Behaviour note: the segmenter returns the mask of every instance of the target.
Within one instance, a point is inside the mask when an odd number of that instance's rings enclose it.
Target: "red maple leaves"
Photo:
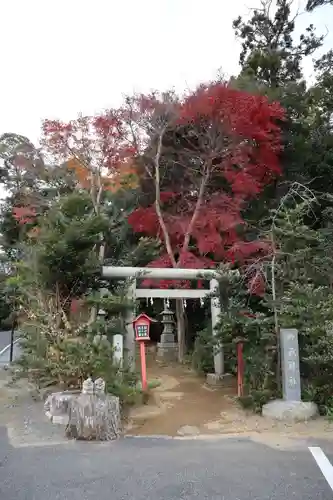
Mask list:
[[[42,127],[43,132],[42,143],[46,151],[51,154],[55,161],[68,162],[77,175],[81,187],[98,191],[101,184],[105,190],[114,190],[121,185],[124,176],[128,178],[135,173],[131,163],[136,151],[135,147],[127,140],[127,131],[121,110],[111,109],[95,116],[81,116],[67,123],[56,120],[45,120]],[[130,184],[134,183],[132,178]]]
[[[270,103],[265,96],[254,95],[230,88],[227,84],[217,83],[206,86],[200,86],[198,90],[186,99],[182,106],[179,119],[181,123],[192,124],[204,123],[206,130],[207,140],[209,137],[224,139],[224,153],[221,164],[223,170],[235,192],[250,181],[252,185],[243,193],[256,195],[264,185],[271,181],[273,177],[281,173],[278,158],[281,147],[280,127],[278,122],[284,119],[284,111],[278,102]],[[209,143],[210,151],[213,156],[216,150],[215,144]],[[256,182],[258,186],[253,194],[253,187]]]
[[[135,232],[142,233],[152,237],[159,236],[160,231],[160,227],[158,219],[155,208],[153,205],[146,208],[142,207],[138,208],[128,216],[128,222],[133,228]]]
[[[180,268],[190,269],[211,268],[214,266],[214,262],[208,258],[195,256],[192,252],[184,252],[180,254],[178,262]],[[166,289],[171,287],[178,288],[190,288],[190,282],[187,280],[160,280],[144,279],[142,285],[144,287],[157,287],[162,289]],[[163,254],[162,256],[150,263],[147,267],[158,268],[172,268],[173,266],[168,254]],[[202,287],[201,280],[198,283],[198,288]]]
[[[250,200],[258,196],[266,185],[280,174],[279,155],[281,150],[279,121],[283,120],[283,110],[278,103],[271,103],[264,97],[232,89],[224,84],[219,83],[201,87],[175,108],[178,114],[177,119],[167,125],[177,131],[187,130],[188,135],[183,150],[177,150],[178,163],[183,162],[182,179],[169,185],[164,181],[161,191],[161,202],[164,192],[171,193],[164,199],[172,199],[172,203],[161,204],[163,220],[170,240],[177,267],[201,268],[214,266],[215,262],[226,261],[241,265],[249,265],[268,251],[268,245],[261,241],[247,241],[243,211]],[[166,243],[155,204],[135,209],[128,219],[134,231],[157,237]],[[249,289],[255,293],[262,293],[264,282],[258,270],[249,274]],[[155,267],[170,267],[174,265],[169,253],[150,264]],[[167,164],[170,144],[165,149],[163,161]],[[163,180],[168,176],[168,171],[164,169]]]
[[[35,209],[30,207],[24,206],[20,207],[14,207],[12,212],[14,217],[19,223],[21,225],[27,224],[33,222],[37,214],[36,213]]]
[[[265,186],[280,174],[279,155],[281,150],[280,123],[284,117],[283,110],[278,103],[271,103],[265,97],[235,90],[222,82],[202,86],[182,100],[173,93],[155,94],[127,99],[123,107],[91,117],[82,116],[68,123],[51,120],[44,121],[42,145],[56,159],[65,162],[75,171],[80,187],[94,194],[96,203],[100,201],[100,190],[114,191],[121,181],[122,173],[138,175],[137,158],[142,166],[141,181],[148,185],[147,192],[151,203],[147,205],[147,199],[130,214],[128,221],[135,232],[158,238],[165,244],[165,254],[150,264],[154,267],[206,268],[215,266],[217,262],[227,262],[246,267],[250,290],[256,294],[263,290],[264,282],[258,263],[269,251],[269,245],[249,237],[243,213],[250,201],[259,196]],[[22,224],[32,221],[36,214],[33,208],[16,207],[13,215]],[[126,184],[129,188],[137,187],[137,181]],[[160,287],[170,286],[170,282],[159,282]],[[177,286],[188,286],[187,282],[178,282]]]

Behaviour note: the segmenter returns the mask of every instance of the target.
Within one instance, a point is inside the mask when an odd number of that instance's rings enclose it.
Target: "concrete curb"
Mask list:
[[[294,441],[295,440],[306,441],[311,440],[322,439],[333,443],[333,436],[328,435],[324,437],[320,436],[293,434],[284,434],[253,431],[254,432],[238,433],[212,434],[202,434],[190,436],[149,435],[123,435],[121,439],[128,439],[132,438],[139,439],[149,439],[172,440],[182,441],[183,440],[211,440],[209,441],[220,440],[234,439],[241,440],[252,440],[260,442],[264,442],[268,440],[275,439],[279,441],[288,440]]]
[[[237,439],[249,439],[254,436],[250,434],[237,434],[230,433],[226,434],[215,434],[217,435],[209,434],[203,434],[191,436],[180,436],[158,435],[126,435],[121,438],[128,439],[134,438],[137,439],[148,439],[171,440],[177,440],[181,441],[188,440],[210,440]]]

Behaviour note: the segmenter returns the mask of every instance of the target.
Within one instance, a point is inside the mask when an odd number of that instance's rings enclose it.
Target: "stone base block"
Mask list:
[[[157,346],[157,358],[161,360],[174,361],[178,360],[178,344],[176,343],[158,343]]]
[[[160,344],[167,344],[172,343],[170,344],[175,344],[175,335],[172,333],[163,333],[162,335],[161,333]]]
[[[214,373],[210,373],[206,375],[206,383],[211,386],[225,386],[233,381],[234,378],[232,374],[225,374],[221,375]]]
[[[316,404],[311,402],[293,401],[278,400],[274,400],[264,405],[262,409],[262,416],[270,418],[277,420],[286,421],[306,421],[316,417],[318,414],[318,409]]]

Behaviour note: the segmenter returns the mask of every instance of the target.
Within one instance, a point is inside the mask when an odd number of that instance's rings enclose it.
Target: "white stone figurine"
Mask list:
[[[85,380],[82,385],[82,394],[93,395],[94,393],[94,383],[91,378],[89,378]]]
[[[105,390],[106,386],[105,381],[101,378],[99,378],[95,380],[94,387],[94,392],[96,396],[100,397],[105,395]]]

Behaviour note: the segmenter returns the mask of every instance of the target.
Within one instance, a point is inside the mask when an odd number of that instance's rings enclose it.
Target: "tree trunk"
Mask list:
[[[99,249],[98,255],[99,261],[101,265],[102,266],[104,262],[105,248],[105,243],[103,243],[103,234],[100,235],[101,243]],[[91,308],[90,315],[89,323],[91,324],[95,322],[97,319],[98,311],[98,307],[97,305],[93,305]]]
[[[160,177],[160,159],[162,152],[163,139],[166,128],[163,128],[159,134],[156,154],[154,158],[155,176],[155,207],[157,216],[162,232],[168,256],[173,267],[176,268],[180,266],[181,260],[176,261],[175,255],[172,248],[170,236],[164,219],[161,206]],[[197,201],[190,221],[184,236],[184,241],[180,253],[186,253],[188,250],[193,229],[201,207],[202,206],[205,189],[210,176],[211,168],[210,161],[205,167],[204,174],[201,181]],[[178,359],[180,363],[184,362],[186,351],[186,335],[185,328],[186,324],[185,317],[185,313],[182,299],[176,299],[176,306],[177,331],[178,341]]]
[[[91,187],[90,192],[91,200],[94,206],[94,213],[98,215],[100,214],[102,193],[103,193],[103,187],[101,177],[101,170],[99,169],[96,176],[98,189],[97,194],[95,199],[95,189],[94,178],[92,175],[91,182]],[[105,253],[105,249],[104,236],[102,232],[100,235],[100,243],[98,247],[98,259],[101,266],[103,266]],[[91,324],[97,320],[98,312],[98,306],[94,305],[91,309],[90,318],[90,322]]]
[[[273,302],[274,327],[276,341],[276,353],[277,357],[276,374],[276,381],[278,390],[280,390],[282,386],[281,379],[281,363],[280,340],[280,331],[279,326],[278,313],[276,305],[277,298],[276,291],[276,277],[275,272],[276,256],[274,252],[274,254],[271,263],[272,296]],[[273,232],[272,234],[272,243],[274,246]]]
[[[73,398],[70,402],[68,424],[66,428],[66,437],[81,440],[96,440],[105,441],[117,439],[120,436],[121,424],[119,398],[114,396],[104,395],[97,397],[96,395],[82,394],[77,399]]]

